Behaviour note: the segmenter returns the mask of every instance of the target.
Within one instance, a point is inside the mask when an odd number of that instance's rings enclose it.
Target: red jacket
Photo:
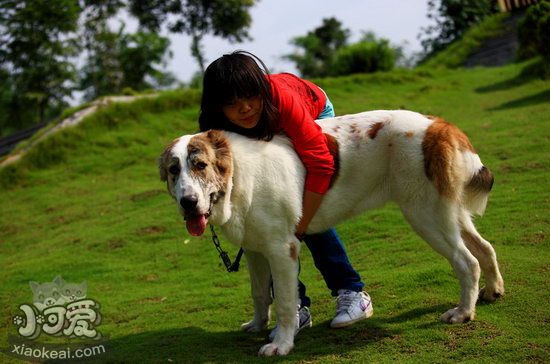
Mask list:
[[[314,121],[323,110],[326,103],[326,96],[320,88],[311,82],[301,79],[291,74],[284,73],[267,76],[270,82],[274,105],[278,108],[280,115],[280,123],[278,132],[282,132],[290,138],[298,155],[302,161],[307,171],[305,185],[305,189],[317,193],[324,194],[328,189],[331,177],[334,172],[334,162],[327,145],[326,139],[321,129]]]

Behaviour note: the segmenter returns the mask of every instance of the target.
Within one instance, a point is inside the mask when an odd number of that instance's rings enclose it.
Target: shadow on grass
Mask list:
[[[502,81],[489,85],[478,88],[474,90],[479,93],[488,93],[506,90],[516,87],[518,87],[529,82],[533,81],[534,77],[522,75],[521,74],[517,76],[507,80]]]
[[[396,316],[389,318],[383,321],[390,323],[399,323],[414,320],[427,315],[442,314],[454,306],[451,305],[439,304],[441,305],[436,305],[428,307],[417,308],[401,313]],[[439,324],[439,321],[435,322]]]
[[[312,328],[302,330],[295,340],[295,347],[287,357],[257,358],[258,349],[268,342],[266,338],[269,332],[267,330],[259,334],[245,333],[238,330],[218,332],[211,332],[198,327],[188,327],[138,333],[112,339],[108,343],[107,362],[117,363],[122,362],[190,362],[194,363],[221,362],[227,363],[242,362],[263,362],[267,360],[281,362],[309,361],[326,356],[345,356],[349,352],[356,350],[365,350],[371,345],[384,340],[394,340],[402,334],[401,329],[396,329],[394,324],[410,321],[427,321],[418,328],[430,329],[442,324],[438,321],[434,321],[432,316],[441,314],[452,306],[442,304],[413,309],[391,317],[374,317],[344,329],[334,330],[329,327],[330,321],[316,322]]]
[[[176,363],[191,362],[195,363],[218,362],[232,363],[237,362],[265,362],[266,358],[257,358],[258,349],[269,341],[266,340],[268,331],[257,334],[245,333],[240,331],[212,332],[196,327],[188,327],[179,329],[170,329],[162,331],[152,331],[129,335],[110,340],[107,349],[107,362],[172,362]],[[369,320],[342,330],[330,329],[329,322],[316,323],[311,329],[304,330],[296,338],[295,347],[288,356],[268,359],[278,361],[311,360],[316,357],[326,355],[340,355],[352,350],[365,347],[372,343],[388,338],[395,337],[398,333],[384,328],[377,325],[377,321]]]
[[[546,103],[550,103],[550,88],[549,90],[545,90],[533,95],[526,96],[521,98],[504,103],[496,107],[488,109],[492,111],[508,109],[513,108],[521,107],[525,107],[537,104]]]
[[[524,66],[520,74],[510,79],[501,81],[494,84],[485,86],[475,89],[476,92],[481,93],[487,93],[506,90],[531,82],[536,79],[544,78],[548,72],[549,65],[542,61],[538,61],[536,62],[530,63]]]

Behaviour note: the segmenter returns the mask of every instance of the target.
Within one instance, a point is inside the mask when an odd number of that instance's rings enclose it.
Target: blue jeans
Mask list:
[[[359,292],[363,290],[364,285],[358,272],[354,270],[347,256],[345,249],[334,228],[332,228],[324,232],[316,234],[306,235],[304,240],[312,255],[315,265],[322,275],[333,296],[337,296],[340,289],[345,289]],[[311,300],[306,294],[306,287],[300,280],[298,283],[299,292],[299,296],[302,306],[310,306]],[[333,105],[327,97],[326,107],[319,116],[318,119],[333,117],[335,116]]]

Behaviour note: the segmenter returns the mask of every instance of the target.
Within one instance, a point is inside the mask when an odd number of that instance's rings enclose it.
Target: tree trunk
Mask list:
[[[196,33],[192,35],[192,37],[191,52],[193,57],[196,59],[199,65],[200,70],[204,75],[205,67],[205,61],[201,43],[202,38],[202,34],[196,34]]]

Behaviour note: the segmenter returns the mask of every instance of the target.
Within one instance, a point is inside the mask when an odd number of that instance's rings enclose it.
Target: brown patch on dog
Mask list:
[[[340,168],[339,147],[338,143],[335,137],[329,134],[325,133],[325,137],[327,142],[327,144],[329,151],[333,158],[334,162],[334,172],[332,175],[329,187],[330,188],[332,187],[338,177],[339,172]]]
[[[351,134],[360,134],[360,130],[358,128],[356,124],[351,124],[350,126],[350,130]]]
[[[369,128],[368,135],[371,139],[375,139],[379,131],[384,127],[384,123],[380,122],[378,122],[374,124]]]
[[[292,241],[290,244],[290,257],[295,261],[299,260],[298,259],[298,252],[296,246]]]
[[[410,131],[405,133],[405,137],[410,139],[411,138],[414,136],[414,132]]]
[[[463,152],[468,151],[476,154],[475,150],[464,133],[455,126],[439,118],[433,117],[433,123],[427,128],[422,145],[424,160],[425,174],[434,184],[440,195],[453,199],[458,199],[459,187],[460,182],[456,171],[454,170],[455,158],[457,151]]]
[[[233,170],[233,166],[231,152],[228,141],[223,131],[215,130],[210,131],[196,135],[189,142],[187,146],[188,155],[187,159],[191,167],[191,172],[197,175],[201,178],[216,184],[219,190],[224,190],[228,182]]]
[[[168,177],[168,169],[173,158],[172,154],[172,150],[175,145],[179,142],[180,138],[176,138],[169,144],[165,148],[163,152],[160,156],[158,160],[158,164],[160,176],[161,181],[167,181]]]

